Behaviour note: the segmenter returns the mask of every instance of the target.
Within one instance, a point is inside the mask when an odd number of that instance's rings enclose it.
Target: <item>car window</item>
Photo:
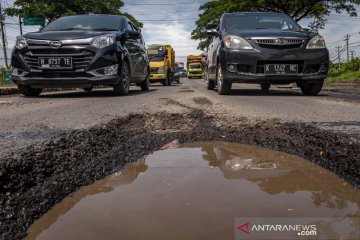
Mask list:
[[[224,21],[225,31],[247,30],[250,29],[267,29],[290,30],[300,30],[300,26],[292,19],[289,16],[281,14],[270,14],[267,13],[263,14],[243,14],[229,15],[225,17]]]
[[[127,30],[132,31],[134,31],[134,29],[131,23],[129,21],[127,25]]]

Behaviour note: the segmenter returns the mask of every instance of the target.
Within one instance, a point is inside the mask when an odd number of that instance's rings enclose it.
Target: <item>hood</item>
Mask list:
[[[316,35],[315,33],[303,31],[288,31],[284,30],[266,29],[261,30],[257,29],[258,30],[252,30],[236,31],[228,32],[224,35],[234,35],[239,36],[244,38],[259,37],[277,37],[281,38],[288,37],[305,38],[306,39],[310,38]]]
[[[43,40],[58,40],[79,39],[83,39],[96,37],[102,35],[113,33],[117,33],[115,32],[106,32],[102,31],[98,32],[86,31],[51,31],[47,32],[38,32],[28,33],[24,35],[25,38]]]

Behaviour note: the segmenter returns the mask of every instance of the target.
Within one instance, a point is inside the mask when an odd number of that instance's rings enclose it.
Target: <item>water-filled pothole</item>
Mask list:
[[[124,170],[94,184],[83,188],[65,199],[32,225],[28,232],[28,239],[84,239],[88,240],[95,239],[234,239],[234,219],[238,217],[323,217],[360,216],[360,193],[334,174],[308,161],[295,156],[251,146],[225,143],[200,143],[156,152],[145,159],[127,165]]]

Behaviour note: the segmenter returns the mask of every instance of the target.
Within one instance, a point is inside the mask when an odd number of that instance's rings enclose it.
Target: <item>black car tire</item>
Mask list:
[[[129,93],[130,85],[130,71],[128,63],[125,61],[124,60],[123,65],[121,70],[121,74],[119,83],[113,86],[113,90],[116,95],[121,96],[126,95]]]
[[[25,85],[18,85],[18,89],[22,95],[23,94],[24,96],[31,97],[36,97],[40,95],[43,89],[41,88],[32,88],[31,86]]]
[[[172,80],[172,76],[169,72],[167,75],[167,78],[168,84],[166,85],[171,86]]]
[[[217,86],[219,95],[227,95],[231,93],[231,90],[232,84],[224,79],[222,72],[221,66],[218,63],[217,70],[217,76],[216,74],[217,82]]]
[[[299,85],[301,90],[304,95],[309,96],[315,96],[319,94],[322,89],[324,83],[324,79],[318,81],[309,83],[302,83]]]
[[[82,89],[87,92],[91,92],[93,90],[93,86],[89,87],[86,87]]]
[[[147,75],[145,79],[143,82],[141,82],[140,86],[142,91],[149,91],[150,85],[149,77]]]
[[[269,90],[271,86],[271,83],[261,83],[260,86],[261,86],[261,90],[264,92],[270,91]]]
[[[215,82],[209,79],[208,74],[209,74],[208,71],[207,71],[204,77],[205,78],[206,88],[208,90],[214,90],[215,86]]]

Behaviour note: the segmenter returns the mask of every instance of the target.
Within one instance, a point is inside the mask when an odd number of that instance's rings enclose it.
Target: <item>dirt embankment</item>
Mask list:
[[[0,161],[0,224],[1,239],[20,239],[24,237],[27,229],[34,220],[38,218],[66,196],[82,186],[88,185],[122,168],[125,163],[136,160],[172,141],[178,139],[180,143],[190,143],[202,141],[221,141],[254,145],[276,150],[296,155],[312,161],[337,174],[356,187],[360,187],[360,143],[351,143],[347,137],[333,134],[304,124],[285,124],[273,121],[250,123],[247,119],[229,118],[212,113],[207,113],[194,109],[189,109],[187,114],[171,114],[167,113],[130,115],[124,118],[114,120],[105,126],[95,127],[89,130],[75,131],[61,136],[45,143],[30,147],[20,153],[15,153]]]

